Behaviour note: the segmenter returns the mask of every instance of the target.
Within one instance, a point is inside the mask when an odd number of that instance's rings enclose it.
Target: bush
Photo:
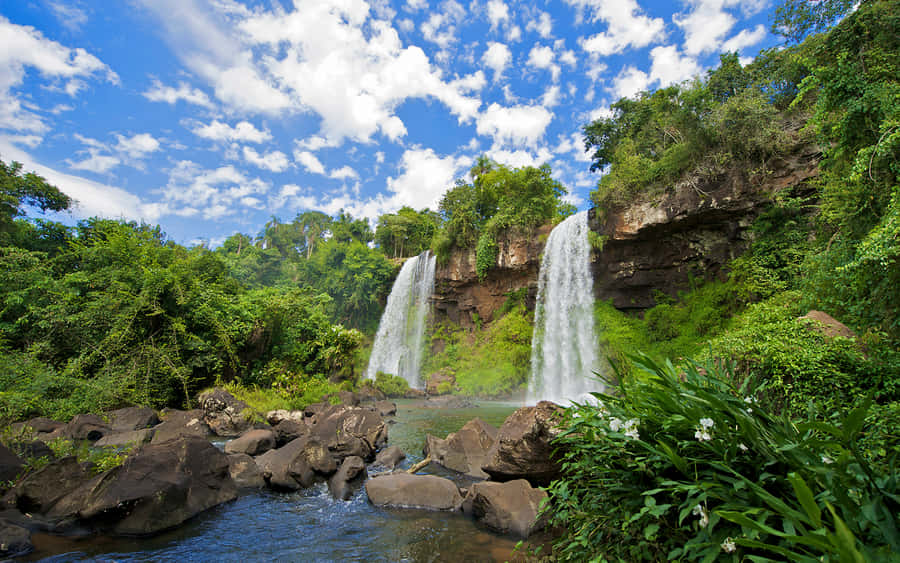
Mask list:
[[[409,383],[402,377],[382,372],[376,372],[375,385],[376,388],[389,397],[403,397],[410,389]]]
[[[853,410],[838,424],[824,424],[816,411],[804,420],[773,416],[759,406],[749,388],[734,386],[734,370],[717,363],[676,365],[655,362],[645,355],[633,357],[635,377],[619,372],[622,382],[615,395],[594,394],[600,405],[577,405],[567,410],[562,432],[555,441],[563,461],[563,476],[549,487],[551,522],[567,531],[556,544],[555,554],[560,560],[629,561],[669,559],[751,561],[896,561],[900,546],[897,524],[900,488],[895,470],[879,473],[868,462],[857,445],[868,404]]]

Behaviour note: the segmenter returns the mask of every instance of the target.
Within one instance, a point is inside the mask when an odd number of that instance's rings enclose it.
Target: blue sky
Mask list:
[[[69,223],[94,215],[159,223],[176,242],[217,244],[236,231],[255,235],[273,214],[285,221],[310,208],[333,214],[342,209],[373,220],[404,205],[432,208],[481,153],[510,166],[549,164],[582,209],[598,176],[589,173],[579,130],[621,96],[686,80],[716,65],[719,52],[737,50],[745,59],[778,42],[767,29],[773,4],[766,0],[686,0],[678,3],[625,0],[565,0],[557,2],[422,0],[122,0],[0,0],[0,159],[21,161],[79,201],[76,209],[58,218]]]

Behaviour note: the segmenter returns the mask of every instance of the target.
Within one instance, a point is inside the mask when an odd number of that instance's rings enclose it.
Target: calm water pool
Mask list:
[[[264,492],[245,495],[232,502],[207,511],[176,530],[150,538],[134,539],[99,537],[75,539],[36,534],[33,539],[37,550],[27,559],[53,562],[74,561],[198,561],[502,561],[508,559],[518,539],[496,535],[484,530],[462,515],[414,510],[379,509],[369,504],[361,486],[347,502],[333,500],[323,482],[311,488],[293,493]],[[424,408],[421,402],[398,401],[398,412],[389,428],[389,445],[399,445],[407,454],[404,469],[421,459],[426,433],[444,437],[477,416],[497,427],[519,405],[511,403],[482,402],[473,408],[442,409]],[[453,478],[463,485],[468,482],[453,473],[433,465],[423,471]]]

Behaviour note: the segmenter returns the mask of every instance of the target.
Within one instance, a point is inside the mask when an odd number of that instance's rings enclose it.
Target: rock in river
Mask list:
[[[483,482],[472,484],[461,507],[464,512],[494,531],[506,534],[511,533],[523,538],[544,527],[545,523],[543,518],[537,518],[542,502],[548,495],[543,490],[534,488],[524,478],[503,483],[491,482]]]
[[[487,455],[487,459],[482,468],[492,480],[505,481],[524,478],[536,486],[545,486],[560,473],[560,463],[553,456],[550,442],[558,433],[558,421],[562,413],[562,407],[548,401],[542,401],[533,407],[522,407],[509,416],[498,431],[497,440]]]
[[[456,485],[448,479],[430,475],[412,475],[405,473],[394,473],[381,475],[368,480],[366,484],[366,492],[371,503],[377,506],[383,506],[427,509],[444,511],[457,510],[462,502],[462,498]]]

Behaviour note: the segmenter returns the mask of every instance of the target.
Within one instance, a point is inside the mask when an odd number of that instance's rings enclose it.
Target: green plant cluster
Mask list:
[[[821,421],[824,413],[812,412],[802,419],[771,415],[770,406],[747,385],[735,386],[737,374],[722,363],[658,363],[646,356],[635,356],[633,370],[619,373],[621,383],[613,395],[596,394],[599,405],[577,405],[567,410],[563,433],[555,440],[565,475],[550,486],[550,521],[569,531],[556,545],[554,553],[559,560],[626,561],[688,560],[719,561],[896,561],[900,548],[897,520],[900,512],[900,487],[892,465],[871,464],[858,445],[866,419],[867,404],[860,405],[832,424]]]
[[[410,389],[409,383],[403,377],[378,371],[374,381],[374,387],[389,397],[404,397]]]

